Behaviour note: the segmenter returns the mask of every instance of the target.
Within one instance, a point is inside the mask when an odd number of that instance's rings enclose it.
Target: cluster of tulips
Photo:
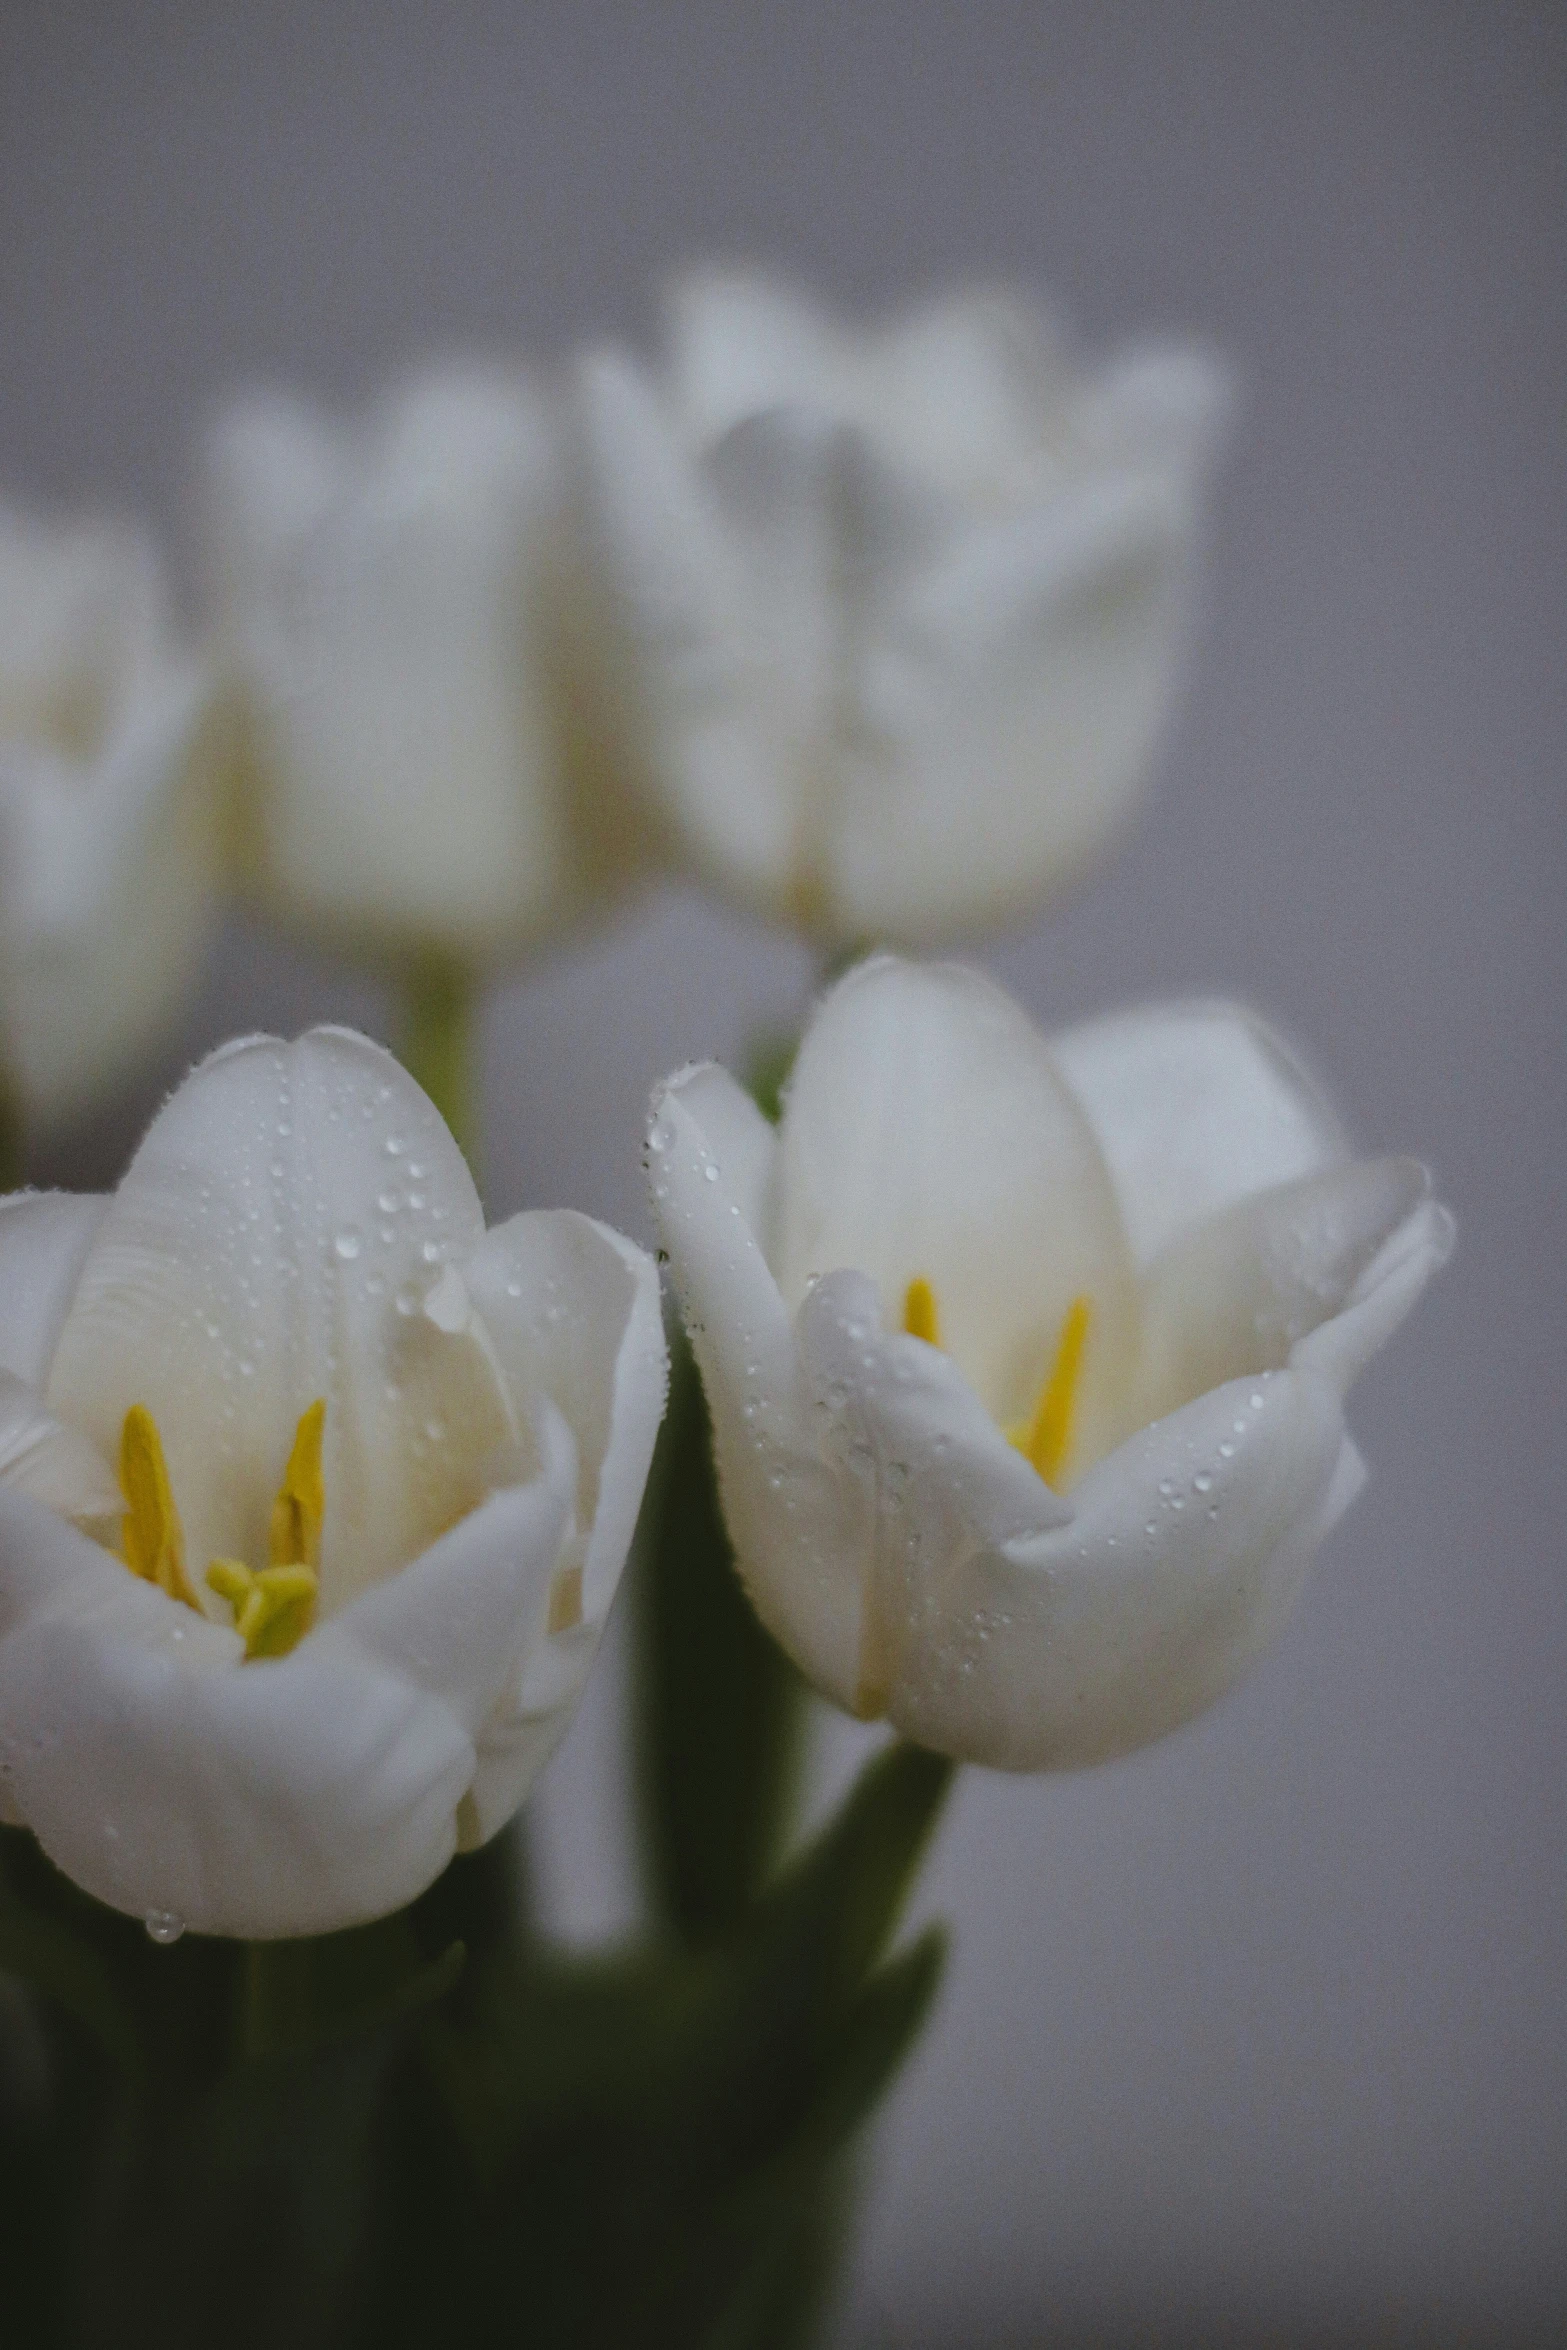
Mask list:
[[[646,1145],[653,1223],[698,1370],[733,1565],[762,1625],[817,1691],[929,1754],[1018,1771],[1076,1766],[1130,1750],[1191,1718],[1257,1658],[1366,1473],[1344,1423],[1345,1391],[1445,1257],[1452,1229],[1414,1161],[1357,1159],[1313,1079],[1249,1011],[1213,1002],[1124,1010],[1052,1039],[982,975],[920,954],[1036,909],[1124,825],[1147,774],[1187,637],[1205,474],[1227,406],[1223,373],[1199,349],[1149,346],[1090,373],[1036,313],[1002,294],[964,295],[863,333],[752,277],[706,275],[678,289],[659,366],[605,349],[551,374],[449,367],[405,379],[352,422],[284,398],[248,399],[217,420],[200,472],[207,597],[199,639],[179,639],[154,553],[135,531],[0,514],[0,1066],[13,1148],[82,1108],[182,999],[225,891],[386,974],[404,992],[408,1064],[341,1028],[226,1046],[165,1103],[112,1197],[17,1191],[0,1205],[0,1808],[74,1885],[150,1930],[264,1942],[335,1934],[401,1910],[509,1821],[573,1714],[633,1541],[669,1384],[659,1272],[644,1249],[575,1211],[525,1212],[487,1231],[473,1175],[462,1009],[508,960],[676,870],[809,937],[829,975],[774,1100],[707,1064],[655,1088]]]

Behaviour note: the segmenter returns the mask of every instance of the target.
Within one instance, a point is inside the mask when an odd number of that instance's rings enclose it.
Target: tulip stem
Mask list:
[[[24,1135],[19,1092],[4,1072],[0,1069],[0,1194],[21,1188],[24,1178]]]
[[[440,1112],[472,1169],[477,1169],[476,988],[472,972],[457,959],[432,949],[413,959],[404,971],[401,1057],[405,1066]]]

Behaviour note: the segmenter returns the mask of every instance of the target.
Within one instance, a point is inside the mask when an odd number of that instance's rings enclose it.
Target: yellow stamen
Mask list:
[[[943,1344],[937,1303],[931,1283],[924,1276],[918,1276],[908,1283],[904,1302],[903,1323],[904,1332],[938,1348]]]
[[[552,1635],[572,1628],[582,1621],[582,1571],[580,1567],[573,1567],[563,1571],[552,1584],[546,1630]]]
[[[157,1426],[146,1406],[134,1405],[126,1414],[121,1436],[119,1482],[129,1509],[121,1524],[124,1558],[132,1573],[200,1612],[200,1605],[186,1575],[183,1536]]]
[[[1009,1440],[1021,1451],[1045,1482],[1057,1486],[1069,1458],[1075,1433],[1076,1406],[1085,1344],[1091,1317],[1090,1300],[1084,1295],[1073,1300],[1064,1318],[1052,1366],[1043,1384],[1029,1419],[1008,1431]]]
[[[269,1535],[270,1566],[318,1568],[325,1498],[322,1457],[325,1399],[318,1399],[301,1415],[279,1492],[272,1506]]]

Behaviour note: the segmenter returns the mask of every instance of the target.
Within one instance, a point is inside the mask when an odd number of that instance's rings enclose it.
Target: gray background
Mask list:
[[[1076,902],[984,958],[1049,1023],[1150,991],[1239,991],[1272,1012],[1329,1071],[1365,1143],[1425,1153],[1460,1217],[1460,1257],[1354,1403],[1373,1478],[1279,1649],[1246,1689],[1154,1753],[1075,1779],[963,1779],[922,1895],[958,1929],[945,2003],[880,2138],[842,2339],[893,2345],[1066,2343],[1546,2341],[1565,2310],[1564,1815],[1563,1043],[1564,15],[1542,7],[838,5],[42,6],[7,0],[0,22],[0,481],[36,497],[130,502],[177,530],[191,432],[224,387],[259,373],[350,396],[405,354],[456,342],[550,354],[600,331],[646,332],[652,284],[685,258],[762,257],[862,305],[980,272],[1050,291],[1092,344],[1163,325],[1207,331],[1242,370],[1248,402],[1221,485],[1203,652],[1148,821]],[[668,897],[514,981],[487,1023],[492,1208],[566,1200],[643,1229],[636,1151],[648,1080],[794,1006],[807,977],[797,950],[691,898]],[[54,1148],[48,1173],[106,1181],[160,1089],[192,1053],[235,1027],[385,1013],[368,984],[235,925],[179,1040],[95,1128]],[[603,1674],[536,1811],[557,1917],[586,1936],[630,1914],[615,1672]],[[842,1772],[855,1741],[829,1735],[821,1771]]]

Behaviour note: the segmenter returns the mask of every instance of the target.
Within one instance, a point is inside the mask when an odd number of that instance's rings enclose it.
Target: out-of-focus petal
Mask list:
[[[1108,1165],[1131,1247],[1144,1269],[1178,1235],[1249,1195],[1323,1171],[1350,1155],[1341,1124],[1315,1080],[1262,1022],[1239,1005],[1198,1002],[1152,1004],[1099,1018],[1053,1038],[1051,1054],[1084,1110]]]

